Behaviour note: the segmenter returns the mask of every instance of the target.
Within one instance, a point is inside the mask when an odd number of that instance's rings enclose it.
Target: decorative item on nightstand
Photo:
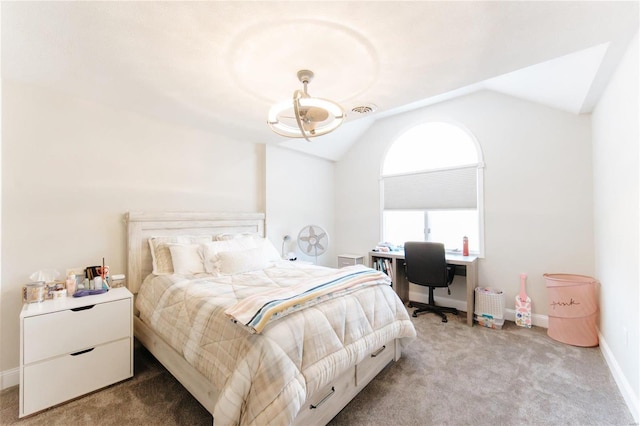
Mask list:
[[[282,259],[286,259],[287,258],[285,255],[285,246],[286,242],[290,241],[291,239],[290,235],[284,235],[283,238],[281,251],[281,255]]]
[[[125,275],[123,274],[115,274],[111,276],[111,281],[110,286],[113,288],[124,287],[125,285]]]
[[[364,264],[364,256],[360,255],[352,254],[340,254],[342,255],[338,255],[338,267],[341,268],[347,266],[355,265],[360,264]]]
[[[37,281],[26,284],[23,288],[23,303],[39,303],[44,301],[45,299],[46,286],[44,281]]]

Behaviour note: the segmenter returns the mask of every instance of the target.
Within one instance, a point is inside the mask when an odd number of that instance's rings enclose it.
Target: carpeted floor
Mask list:
[[[508,321],[502,330],[465,326],[463,314],[459,317],[449,315],[449,323],[442,323],[434,314],[423,314],[414,320],[419,337],[406,348],[400,361],[391,364],[360,393],[330,424],[335,425],[625,425],[635,424],[598,348],[579,348],[557,342],[547,337],[544,328],[522,329]],[[22,420],[18,419],[18,386],[0,392],[0,423],[4,425],[198,425],[211,424],[211,416],[145,349],[138,345],[135,349],[135,374],[134,378]]]

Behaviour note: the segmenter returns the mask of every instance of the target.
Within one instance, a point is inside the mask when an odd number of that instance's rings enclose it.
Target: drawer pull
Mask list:
[[[380,349],[373,353],[371,355],[372,358],[377,356],[386,349],[386,345],[383,345]]]
[[[72,356],[76,356],[81,355],[92,351],[96,348],[90,348],[88,349],[84,350],[74,353],[69,354]]]
[[[71,311],[75,312],[80,311],[91,309],[96,305],[87,305],[89,306],[85,306],[76,308],[72,308]]]
[[[335,387],[332,386],[331,391],[315,405],[311,404],[310,407],[310,409],[315,409],[319,407],[335,393]]]

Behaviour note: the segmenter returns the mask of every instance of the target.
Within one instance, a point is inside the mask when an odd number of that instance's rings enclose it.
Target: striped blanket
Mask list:
[[[355,265],[340,269],[334,276],[310,279],[286,288],[276,288],[256,294],[241,300],[231,307],[225,310],[225,314],[234,322],[246,326],[251,333],[261,333],[265,326],[272,321],[304,308],[314,305],[328,299],[339,297],[366,286],[383,285],[390,285],[390,281],[387,275],[375,270],[359,265]]]

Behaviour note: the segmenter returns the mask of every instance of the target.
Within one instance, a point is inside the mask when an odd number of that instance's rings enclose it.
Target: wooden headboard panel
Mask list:
[[[264,236],[264,223],[265,215],[261,213],[219,213],[197,212],[130,212],[125,215],[125,221],[127,225],[127,286],[132,293],[137,293],[143,280],[153,270],[148,238],[156,236],[196,235],[215,235],[225,233],[235,233],[250,232]]]

